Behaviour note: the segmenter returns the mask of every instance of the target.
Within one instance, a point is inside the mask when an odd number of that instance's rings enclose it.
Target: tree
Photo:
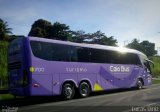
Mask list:
[[[70,40],[71,38],[70,30],[69,26],[65,25],[67,24],[62,24],[58,22],[56,22],[52,25],[51,32],[51,37],[55,39],[62,40]]]
[[[157,52],[155,49],[155,43],[152,43],[148,41],[144,41],[139,44],[142,46],[142,52],[143,52],[148,56],[152,56],[158,53]]]
[[[31,36],[42,37],[47,38],[60,40],[71,41],[81,43],[89,43],[96,44],[107,45],[116,46],[117,40],[112,37],[114,36],[108,37],[106,36],[105,33],[100,32],[102,31],[98,31],[94,33],[86,33],[82,30],[76,31],[71,31],[69,27],[65,24],[59,23],[60,22],[55,22],[53,25],[49,22],[45,20],[41,19],[35,21],[28,35]]]
[[[86,31],[80,30],[76,31],[71,31],[72,39],[73,42],[81,43],[85,42],[83,41],[89,36],[84,32]]]
[[[142,46],[141,48],[140,41],[139,40],[135,38],[136,39],[133,39],[131,43],[130,43],[125,47],[127,47],[141,51],[142,51]]]
[[[112,37],[114,36],[108,37],[104,34],[106,33],[102,33],[101,31],[98,31],[94,33],[87,33],[87,34],[82,30],[78,30],[80,31],[74,31],[72,35],[73,35],[73,38],[74,42],[82,43],[86,43],[97,44],[103,45],[118,46],[116,45],[117,41],[117,40]]]
[[[67,24],[62,24],[58,22],[55,22],[52,26],[51,22],[45,21],[47,20],[40,19],[36,21],[35,21],[28,35],[31,36],[41,37],[53,39],[62,40],[70,40],[71,42],[72,38],[72,37],[70,33],[70,29],[69,26],[65,25]]]
[[[46,37],[45,31],[42,29],[38,27],[33,27],[29,34],[29,36],[43,37]]]
[[[34,22],[30,31],[28,35],[30,36],[41,37],[49,37],[50,35],[50,30],[52,26],[52,24],[46,20],[40,19]]]
[[[13,34],[12,33],[11,31],[13,29],[8,27],[8,23],[4,21],[1,19],[0,20],[0,40],[5,40],[9,38],[9,34]]]
[[[8,73],[7,72],[7,54],[8,42],[6,41],[0,41],[0,87],[1,89],[3,85],[6,84],[7,84]]]
[[[144,41],[140,42],[139,40],[135,39],[133,41],[126,46],[127,47],[138,50],[142,52],[148,56],[152,56],[158,53],[157,52],[155,49],[155,43],[152,43],[148,41]]]
[[[96,32],[92,34],[91,34],[90,38],[94,39],[90,42],[94,44],[106,45],[113,46],[117,46],[116,43],[117,45],[117,40],[112,37],[114,36],[108,37],[104,34],[106,33],[102,33],[103,32],[99,31]]]
[[[104,45],[117,46],[117,40],[113,38],[113,36],[109,37],[105,37],[101,39],[101,44]]]

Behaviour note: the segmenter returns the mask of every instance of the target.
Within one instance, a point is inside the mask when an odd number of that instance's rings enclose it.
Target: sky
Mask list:
[[[57,21],[65,24],[69,26],[71,30],[83,30],[87,33],[91,33],[95,32],[99,30],[103,32],[108,36],[114,36],[114,38],[118,40],[118,45],[121,46],[130,42],[135,38],[139,39],[140,41],[147,40],[156,44],[156,51],[160,45],[160,0],[0,0],[0,18],[8,22],[9,27],[13,28],[12,32],[16,35],[23,35],[27,36],[31,28],[31,26],[36,20],[40,19],[44,19],[53,23]]]

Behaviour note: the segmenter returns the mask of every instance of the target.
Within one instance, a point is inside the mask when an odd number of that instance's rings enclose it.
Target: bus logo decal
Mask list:
[[[110,66],[110,71],[113,72],[130,72],[130,68],[129,67],[121,66]]]
[[[46,70],[42,67],[37,67],[33,68],[35,67],[30,67],[29,71],[30,69],[30,72],[34,73],[32,72],[44,72]]]
[[[66,68],[66,71],[69,72],[75,72],[79,73],[83,72],[87,72],[87,68]]]

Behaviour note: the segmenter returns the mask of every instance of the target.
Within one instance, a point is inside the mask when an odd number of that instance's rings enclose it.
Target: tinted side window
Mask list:
[[[80,62],[86,62],[101,63],[105,63],[122,64],[134,64],[138,65],[141,64],[140,60],[137,54],[129,53],[124,53],[124,54],[114,51],[106,50],[94,49],[82,47],[76,47],[67,45],[57,44],[44,42],[34,41],[30,41],[31,45],[32,51],[34,55],[35,56],[41,59],[52,61],[59,61]]]
[[[52,53],[53,55],[52,60],[55,61],[77,61],[76,49],[73,47],[65,45],[56,44],[52,44]]]
[[[105,50],[91,49],[90,50],[90,62],[97,63],[106,63],[107,55],[105,51]]]
[[[89,61],[90,54],[88,48],[81,47],[77,47],[77,50],[78,62],[89,62],[90,60]]]
[[[31,41],[31,46],[33,54],[37,57],[43,59],[48,60],[52,60],[52,56],[51,52],[52,48],[51,44],[45,43],[46,42],[41,42]]]
[[[138,56],[136,54],[130,53],[126,53],[122,54],[124,53],[118,53],[117,51],[117,56],[115,57],[116,59],[116,63],[119,64],[134,64],[139,65],[140,64],[140,60]]]
[[[137,65],[141,65],[141,62],[137,54],[132,54],[131,61],[131,63]]]
[[[52,61],[77,61],[76,49],[73,47],[65,45],[50,43],[45,42],[31,41],[31,46],[34,56],[35,56],[42,59]]]
[[[119,64],[120,62],[119,63],[120,59],[119,54],[115,51],[107,51],[107,62],[110,63],[115,64]]]

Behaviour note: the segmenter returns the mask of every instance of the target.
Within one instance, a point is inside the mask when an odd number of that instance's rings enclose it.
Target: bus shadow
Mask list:
[[[64,101],[64,99],[60,96],[36,96],[32,97],[20,97],[10,100],[2,101],[0,102],[0,106],[3,106],[16,107],[26,106],[38,104],[58,102]],[[112,90],[104,91],[90,93],[92,94],[88,97],[93,97],[101,95],[107,95],[117,93],[125,92],[129,91],[133,91],[136,89],[131,88],[133,89],[120,89]],[[76,95],[74,100],[78,99],[82,99],[80,97]]]
[[[115,89],[104,91],[94,92],[90,95],[92,96],[105,95],[110,95],[111,94],[124,92],[135,91],[138,89],[134,88],[128,88],[126,89]],[[147,88],[142,88],[145,89]]]
[[[21,97],[15,98],[11,100],[9,100],[1,101],[0,104],[2,106],[16,107],[27,106],[31,105],[40,104],[52,102],[64,101],[63,100],[61,97],[62,96],[34,96],[32,97]]]
[[[7,94],[9,91],[6,89],[0,89],[0,94]]]

